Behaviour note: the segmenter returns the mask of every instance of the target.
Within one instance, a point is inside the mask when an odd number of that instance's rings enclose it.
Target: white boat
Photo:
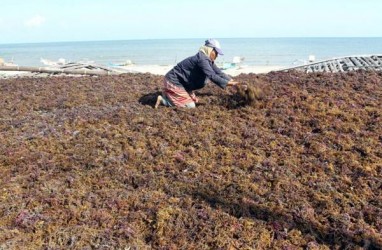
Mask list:
[[[61,66],[66,64],[66,60],[63,58],[61,58],[56,61],[52,61],[47,59],[42,58],[41,57],[40,62],[47,66]]]
[[[13,62],[13,58],[11,62],[7,62],[2,58],[0,56],[0,66],[19,66]]]
[[[242,62],[243,62],[245,58],[244,57],[237,56],[233,57],[233,58],[232,62],[228,63],[224,62],[217,65],[220,69],[224,70],[232,68],[239,67]]]

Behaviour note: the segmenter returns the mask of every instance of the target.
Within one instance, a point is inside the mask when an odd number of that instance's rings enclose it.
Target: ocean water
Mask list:
[[[187,57],[195,54],[206,39],[157,39],[159,40],[143,40],[76,42],[39,43],[23,44],[0,44],[0,57],[8,62],[12,61],[20,66],[42,66],[41,58],[56,61],[63,57],[67,62],[86,61],[108,66],[109,65],[124,63],[128,60],[139,65],[173,65]],[[355,55],[382,54],[382,38],[223,38],[219,40],[225,54],[217,59],[219,63],[231,63],[234,57],[244,57],[243,65],[276,66],[294,66],[306,63],[310,55],[314,55],[317,61],[346,56]]]

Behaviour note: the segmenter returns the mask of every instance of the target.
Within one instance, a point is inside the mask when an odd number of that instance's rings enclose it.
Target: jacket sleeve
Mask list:
[[[219,71],[217,72],[215,71],[214,66],[217,68],[216,66],[212,64],[212,67],[209,60],[207,59],[201,59],[200,61],[199,59],[198,65],[206,76],[213,82],[223,89],[226,88],[227,84],[229,81],[229,79],[227,79],[219,75],[218,73],[221,72],[221,74],[225,74],[219,70],[221,69],[216,69]]]
[[[223,72],[222,71],[219,67],[217,67],[215,63],[212,63],[212,68],[214,69],[215,73],[219,75],[221,77],[229,81],[232,79],[228,76],[228,75]]]

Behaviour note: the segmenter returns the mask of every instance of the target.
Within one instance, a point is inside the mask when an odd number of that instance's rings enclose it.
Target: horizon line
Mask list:
[[[199,39],[204,40],[208,38],[194,37],[196,38],[145,38],[123,39],[117,39],[95,40],[74,40],[54,41],[32,42],[22,42],[0,43],[0,45],[12,45],[33,44],[41,44],[64,43],[76,43],[99,42],[104,42],[127,41],[141,41],[164,40],[195,40]],[[216,39],[290,39],[319,39],[323,38],[328,39],[359,38],[382,38],[382,36],[300,36],[302,37],[296,36],[285,36],[275,37],[269,36],[271,37],[216,37]]]

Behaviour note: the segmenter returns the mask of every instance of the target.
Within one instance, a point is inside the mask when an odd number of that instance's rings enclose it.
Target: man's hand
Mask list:
[[[233,80],[230,80],[227,85],[228,86],[232,86],[236,88],[237,91],[240,85],[244,90],[245,92],[248,88],[248,85],[247,84],[243,84]]]
[[[235,86],[239,84],[239,82],[232,80],[230,80],[227,84],[227,86]]]

